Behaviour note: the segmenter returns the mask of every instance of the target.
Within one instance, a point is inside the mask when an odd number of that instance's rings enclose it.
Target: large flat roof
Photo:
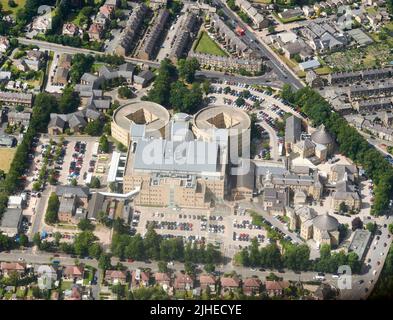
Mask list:
[[[220,166],[218,166],[218,153],[219,151],[218,144],[214,142],[206,142],[197,140],[182,142],[178,142],[167,140],[154,139],[150,140],[139,140],[134,156],[133,170],[143,170],[153,172],[162,172],[201,173],[206,172],[213,173],[220,170]]]
[[[4,213],[1,222],[0,227],[5,228],[17,228],[19,224],[22,214],[22,209],[14,209],[8,208]]]

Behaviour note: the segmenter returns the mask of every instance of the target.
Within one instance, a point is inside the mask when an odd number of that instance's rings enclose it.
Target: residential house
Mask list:
[[[306,79],[305,77],[306,82],[310,87],[315,88],[319,88],[324,86],[325,84],[323,78],[319,77],[314,70],[310,70],[306,72]]]
[[[104,5],[100,7],[99,12],[108,19],[112,18],[115,8],[115,7],[110,5],[104,4]]]
[[[139,35],[139,31],[142,25],[142,23],[146,15],[148,8],[144,3],[139,3],[134,9],[127,22],[125,27],[119,37],[118,42],[115,48],[115,52],[116,54],[125,56],[130,52],[134,43],[136,39]]]
[[[168,274],[166,273],[164,273],[158,272],[154,274],[155,283],[159,284],[160,286],[168,288],[171,284],[171,280]]]
[[[149,70],[142,70],[138,75],[134,75],[134,83],[137,87],[142,88],[146,87],[154,78],[154,74]]]
[[[261,284],[262,284],[260,279],[255,277],[248,277],[250,278],[246,278],[243,282],[243,293],[248,296],[250,296],[259,295],[261,288]]]
[[[9,276],[11,273],[15,272],[19,274],[23,274],[24,273],[26,269],[26,265],[25,263],[13,262],[1,262],[0,265],[0,271],[2,272],[3,276]]]
[[[92,42],[92,40],[99,41],[101,40],[103,35],[104,29],[102,25],[97,23],[92,23],[90,26],[88,31],[87,32],[89,36],[89,38]]]
[[[105,273],[105,280],[106,282],[114,285],[119,284],[125,284],[127,276],[127,274],[125,271],[117,270],[106,270]]]
[[[194,286],[194,281],[192,277],[186,274],[182,273],[178,273],[175,277],[174,283],[173,286],[175,290],[180,290],[178,291],[185,290],[192,290]]]
[[[290,286],[288,281],[274,281],[266,280],[265,284],[265,288],[267,293],[270,297],[277,296],[283,296],[284,294],[284,290],[288,288]]]
[[[0,36],[0,51],[1,53],[5,53],[8,49],[10,47],[10,43],[7,37],[3,36]]]
[[[65,86],[68,84],[69,70],[69,69],[61,67],[58,67],[54,76],[52,83],[57,86]]]
[[[81,280],[83,279],[84,271],[84,267],[83,265],[77,266],[74,265],[70,266],[65,266],[62,272],[62,273],[64,279],[77,280]]]
[[[215,276],[208,274],[203,274],[199,276],[199,278],[200,288],[205,291],[206,291],[208,287],[211,293],[215,293],[216,289],[216,285],[217,281],[215,277]]]
[[[234,291],[240,287],[240,281],[238,277],[234,276],[235,277],[221,277],[220,281],[221,287],[221,294],[223,294]]]
[[[150,285],[150,272],[148,271],[143,271],[139,269],[138,269],[131,271],[131,284],[132,288],[145,287],[151,286]],[[159,276],[159,278],[163,280],[165,276]],[[157,283],[157,279],[156,277],[156,281]]]
[[[75,36],[79,34],[79,30],[78,26],[73,23],[64,23],[62,30],[62,34],[66,36]]]
[[[141,48],[139,51],[138,56],[140,59],[151,60],[154,56],[157,51],[157,45],[158,41],[162,38],[163,31],[168,20],[169,16],[169,11],[165,9],[160,9],[156,17],[153,22],[153,24],[145,36],[142,43]]]
[[[30,112],[23,112],[9,111],[7,115],[7,120],[9,125],[21,125],[25,126],[25,127],[29,125],[31,114]]]
[[[34,96],[30,93],[20,93],[6,92],[0,91],[0,103],[4,103],[10,105],[23,105],[31,108],[33,97]]]

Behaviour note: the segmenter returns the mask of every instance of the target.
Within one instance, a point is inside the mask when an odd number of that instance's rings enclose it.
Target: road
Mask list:
[[[258,38],[254,32],[250,30],[249,26],[242,22],[242,21],[233,11],[229,9],[223,1],[219,0],[213,0],[213,4],[221,9],[226,16],[233,21],[239,26],[245,30],[245,33],[242,39],[249,47],[258,50],[262,55],[268,59],[267,65],[271,68],[283,83],[288,83],[292,85],[295,89],[299,89],[304,87],[305,85],[301,82],[297,76],[295,76],[291,69],[283,63],[280,60],[269,47]]]
[[[315,274],[315,272],[304,272],[298,273],[288,270],[284,270],[286,273],[280,273],[276,270],[270,270],[266,269],[265,271],[253,270],[249,268],[234,266],[230,262],[229,264],[217,266],[215,270],[224,273],[235,271],[238,274],[245,278],[255,275],[263,279],[270,275],[271,271],[288,281],[312,281]],[[0,253],[0,261],[11,262],[17,261],[22,255],[26,264],[50,264],[52,260],[59,260],[61,265],[75,265],[75,259],[65,255],[59,257],[53,258],[53,255],[48,253],[42,252],[35,254],[16,250],[9,253]],[[134,270],[138,268],[149,268],[154,272],[158,271],[158,264],[154,262],[149,263],[136,261],[131,263],[124,261],[120,261],[123,265],[131,270]],[[91,259],[78,259],[79,263],[83,263],[91,266],[98,269],[98,264],[97,260]],[[175,262],[170,268],[175,272],[180,271],[185,269],[183,263]],[[328,275],[325,280],[332,285],[336,286],[337,281],[333,279]],[[118,258],[112,258],[111,263],[115,265],[120,262]],[[97,294],[98,287],[96,287],[92,290]]]
[[[221,72],[209,71],[201,70],[196,73],[196,76],[214,79],[222,79],[222,80],[246,83],[251,85],[256,84],[265,86],[269,86],[273,88],[282,88],[283,82],[281,80],[272,82],[271,79],[274,77],[269,73],[261,76],[253,77],[247,77],[235,75],[228,75]],[[42,50],[46,50],[55,51],[59,53],[65,53],[73,55],[79,53],[95,55],[106,54],[105,52],[100,52],[82,48],[71,47],[39,40],[33,40],[25,38],[19,37],[18,42],[27,45],[34,45],[38,46]],[[142,64],[147,65],[151,67],[157,68],[159,66],[159,62],[152,61],[129,57],[124,57],[125,61],[136,64]]]
[[[43,217],[44,215],[47,202],[47,200],[52,191],[52,187],[48,187],[50,188],[45,189],[43,193],[42,192],[41,197],[36,208],[34,218],[32,224],[30,235],[30,240],[32,240],[35,233],[36,233],[40,231],[40,227],[43,221]]]
[[[393,222],[393,217],[386,218],[381,216],[378,221],[382,226],[380,229],[381,233],[379,241],[375,237],[365,258],[365,264],[362,269],[362,274],[356,277],[356,282],[352,282],[352,290],[341,290],[340,299],[353,300],[366,299],[371,293],[382,271],[389,249],[392,244],[392,237],[388,237],[389,232],[387,226],[385,229],[384,224],[388,225]],[[364,282],[360,284],[356,283],[361,280]],[[369,264],[367,261],[371,259]],[[377,273],[374,275],[374,270]],[[384,246],[385,242],[387,246]],[[367,292],[365,291],[367,287]]]
[[[271,158],[274,160],[279,160],[280,156],[279,154],[279,150],[278,146],[279,144],[277,135],[274,129],[264,121],[259,122],[259,124],[268,132],[269,136],[269,143],[271,151]]]

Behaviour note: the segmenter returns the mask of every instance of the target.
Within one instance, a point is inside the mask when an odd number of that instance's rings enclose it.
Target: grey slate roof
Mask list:
[[[285,134],[285,142],[288,143],[293,143],[297,142],[300,138],[301,132],[301,119],[293,115],[286,119]]]
[[[57,186],[56,189],[56,193],[58,196],[62,196],[65,194],[73,194],[79,197],[80,198],[87,198],[89,194],[89,189],[88,187],[72,186]]]

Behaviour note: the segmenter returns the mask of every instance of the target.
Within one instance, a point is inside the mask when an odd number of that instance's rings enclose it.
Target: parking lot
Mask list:
[[[269,243],[266,237],[266,231],[259,227],[252,225],[252,219],[245,210],[241,213],[235,212],[218,214],[216,213],[210,213],[206,214],[206,210],[186,209],[175,210],[167,208],[137,208],[137,217],[132,223],[133,232],[144,235],[150,225],[152,225],[156,232],[165,238],[178,237],[183,237],[185,241],[221,244],[222,251],[231,256],[237,252],[239,248],[248,246],[253,238],[256,237],[261,246]]]
[[[64,185],[69,184],[75,179],[79,185],[85,185],[90,182],[92,176],[96,176],[100,178],[101,184],[105,184],[106,182],[107,167],[110,160],[110,155],[98,155],[98,142],[96,138],[86,137],[76,138],[78,137],[72,137],[72,139],[67,139],[66,143],[64,160],[58,163],[56,168],[60,171],[59,179],[59,183]]]

